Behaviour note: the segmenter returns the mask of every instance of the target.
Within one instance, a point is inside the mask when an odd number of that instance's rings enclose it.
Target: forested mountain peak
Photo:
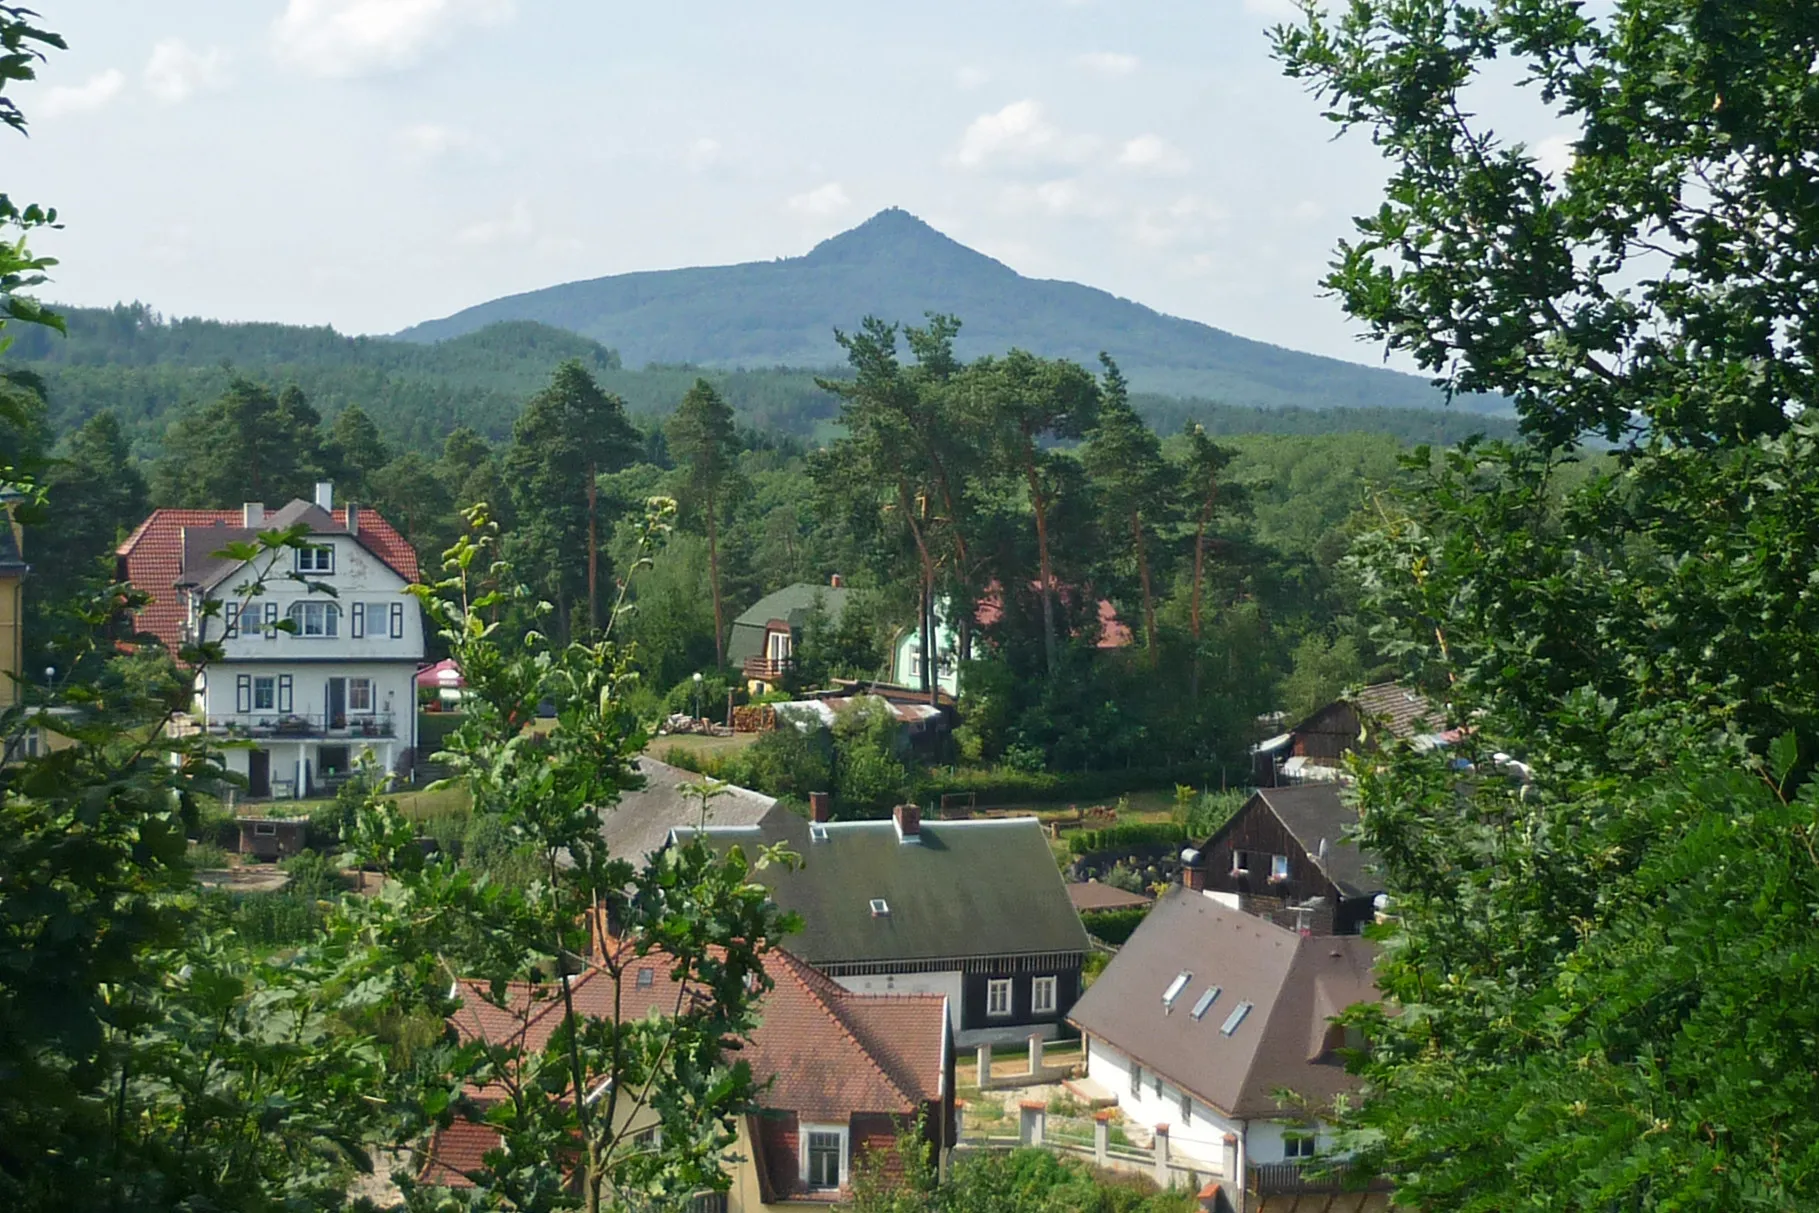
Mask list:
[[[856,227],[821,242],[800,260],[804,265],[869,264],[912,268],[925,273],[939,265],[958,271],[1018,278],[1015,270],[955,240],[903,208],[893,207],[882,210]]]
[[[533,321],[581,334],[622,352],[628,365],[686,363],[706,367],[837,366],[844,357],[833,336],[869,314],[896,323],[920,323],[930,311],[956,315],[964,322],[955,350],[965,358],[1017,348],[1094,365],[1101,350],[1113,354],[1137,391],[1200,397],[1246,407],[1441,407],[1443,395],[1417,377],[1257,342],[1077,283],[1031,278],[958,242],[904,209],[892,207],[796,256],[731,265],[634,272],[562,284],[486,302],[404,330],[398,336],[418,343],[445,340],[506,320]]]

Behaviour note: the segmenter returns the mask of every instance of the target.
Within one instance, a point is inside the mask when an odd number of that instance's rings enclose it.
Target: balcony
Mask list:
[[[219,715],[208,718],[206,728],[211,736],[228,738],[271,739],[391,739],[397,736],[395,717],[391,714],[346,713],[331,717],[318,714],[272,713]]]
[[[1361,1187],[1350,1187],[1345,1166],[1328,1167],[1319,1163],[1283,1162],[1248,1166],[1247,1171],[1247,1189],[1258,1197],[1277,1195],[1337,1195],[1353,1191],[1384,1192],[1391,1190],[1388,1180],[1374,1180]]]
[[[788,657],[778,658],[761,656],[746,658],[743,663],[743,674],[746,679],[771,683],[781,680],[791,667],[791,661]]]

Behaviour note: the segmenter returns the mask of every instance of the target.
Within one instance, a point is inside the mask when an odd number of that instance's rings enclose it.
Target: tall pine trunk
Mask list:
[[[1157,625],[1151,577],[1144,532],[1139,511],[1133,510],[1131,514],[1131,526],[1142,591],[1147,654],[1153,667],[1157,657]]]
[[[1041,491],[1037,468],[1033,458],[1026,462],[1026,474],[1034,512],[1038,543],[1041,600],[1044,630],[1044,645],[1048,677],[1052,679],[1055,675],[1058,662],[1053,599],[1053,583],[1048,541],[1046,510],[1047,503]]]
[[[598,615],[598,556],[599,548],[597,530],[597,471],[590,463],[587,490],[588,516],[588,614],[590,634],[597,635],[600,627]]]
[[[1197,519],[1190,613],[1190,626],[1194,649],[1190,666],[1190,699],[1197,700],[1199,692],[1202,626],[1202,591],[1205,561],[1206,532],[1215,504],[1216,489],[1208,494]]]
[[[726,664],[725,653],[725,633],[720,582],[718,570],[716,516],[714,496],[710,492],[706,499],[706,521],[710,563],[710,583],[714,620],[717,668],[724,669]]]

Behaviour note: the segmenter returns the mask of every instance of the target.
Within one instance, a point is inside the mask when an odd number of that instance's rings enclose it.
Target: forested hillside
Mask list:
[[[1423,379],[1253,341],[1079,284],[1026,278],[1009,267],[956,242],[905,211],[892,208],[796,257],[737,265],[635,273],[558,285],[473,306],[444,319],[419,324],[399,335],[423,342],[463,335],[500,320],[535,320],[598,339],[622,351],[628,363],[691,362],[714,366],[833,365],[842,358],[832,331],[852,328],[865,314],[902,324],[921,323],[927,313],[957,314],[968,321],[955,346],[963,358],[1015,348],[1089,364],[1104,350],[1120,361],[1136,390],[1203,397],[1246,406],[1437,408],[1444,398]]]
[[[820,441],[830,436],[838,401],[816,385],[816,376],[846,372],[793,369],[703,370],[685,365],[625,369],[615,351],[569,332],[531,321],[505,321],[434,345],[343,335],[327,328],[163,318],[144,304],[104,309],[66,309],[68,336],[46,329],[24,328],[9,355],[9,362],[43,379],[54,429],[68,433],[99,411],[112,411],[135,448],[148,456],[160,450],[166,428],[184,406],[218,398],[237,375],[279,388],[296,385],[324,416],[359,403],[393,446],[433,454],[451,429],[465,425],[493,441],[506,439],[524,401],[563,360],[577,359],[647,427],[673,410],[696,377],[706,377],[731,405],[741,427]],[[1326,410],[1232,406],[1212,401],[1139,394],[1135,407],[1159,429],[1172,432],[1191,419],[1215,434],[1374,432],[1410,441],[1449,443],[1473,432],[1508,433],[1509,422],[1468,413],[1413,409]]]

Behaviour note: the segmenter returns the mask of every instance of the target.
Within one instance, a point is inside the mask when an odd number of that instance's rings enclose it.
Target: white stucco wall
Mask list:
[[[353,538],[346,536],[319,536],[311,542],[335,548],[333,572],[303,574],[310,579],[334,587],[335,597],[309,591],[303,583],[287,580],[294,562],[292,553],[281,554],[254,609],[269,603],[277,605],[279,618],[285,618],[291,605],[299,601],[332,602],[341,609],[339,635],[333,638],[292,635],[281,632],[267,638],[259,628],[242,628],[239,637],[223,641],[227,659],[281,660],[288,657],[334,656],[352,660],[407,660],[420,664],[424,650],[423,622],[415,599],[405,592],[406,581]],[[368,635],[357,639],[352,636],[352,607],[355,602],[384,605],[387,609],[383,626],[367,628]],[[209,592],[224,602],[235,600],[235,590],[251,578],[252,569],[244,567],[221,578]],[[389,630],[389,605],[403,604],[403,636],[393,639]],[[210,624],[212,635],[221,636],[222,621],[218,618]]]
[[[1184,1123],[1181,1116],[1180,1089],[1164,1077],[1158,1098],[1153,1073],[1145,1067],[1139,1094],[1133,1097],[1130,1087],[1131,1059],[1099,1038],[1091,1039],[1087,1076],[1117,1097],[1123,1115],[1147,1131],[1165,1123],[1169,1128],[1171,1157],[1192,1161],[1197,1168],[1223,1175],[1225,1135],[1231,1133],[1244,1137],[1245,1122],[1228,1120],[1198,1098],[1191,1101],[1191,1118]]]

